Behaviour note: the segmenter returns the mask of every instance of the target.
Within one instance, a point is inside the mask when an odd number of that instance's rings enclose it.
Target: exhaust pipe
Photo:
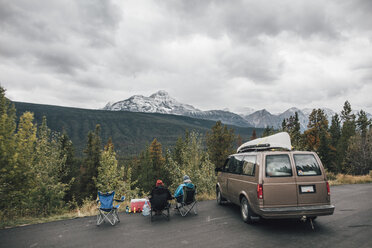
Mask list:
[[[314,225],[312,219],[313,218],[308,218],[309,222],[311,226],[312,230],[314,230]],[[306,216],[302,216],[300,219],[300,221],[305,222],[307,221],[307,217]]]

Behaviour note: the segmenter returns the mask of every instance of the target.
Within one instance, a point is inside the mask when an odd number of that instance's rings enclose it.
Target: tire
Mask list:
[[[241,214],[242,220],[246,223],[251,224],[255,222],[252,219],[252,215],[253,213],[249,206],[248,201],[244,196],[241,200]]]
[[[216,196],[217,204],[219,205],[223,205],[223,201],[227,200],[226,199],[222,197],[222,195],[218,186],[216,189]]]

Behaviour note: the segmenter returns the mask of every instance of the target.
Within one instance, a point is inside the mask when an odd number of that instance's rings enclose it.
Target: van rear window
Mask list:
[[[321,171],[319,165],[316,160],[313,154],[295,154],[294,157],[297,173],[298,176],[312,176],[321,175]]]
[[[266,158],[266,177],[291,177],[292,175],[292,171],[291,164],[289,158],[289,156],[285,154],[281,155],[267,155]]]

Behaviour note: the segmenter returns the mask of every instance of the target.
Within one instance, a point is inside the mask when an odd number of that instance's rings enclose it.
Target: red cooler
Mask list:
[[[132,212],[133,212],[135,207],[136,211],[137,212],[141,212],[146,201],[149,201],[146,199],[132,199],[130,204]]]

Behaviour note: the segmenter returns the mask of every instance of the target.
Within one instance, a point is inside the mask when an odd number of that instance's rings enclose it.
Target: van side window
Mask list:
[[[266,158],[266,177],[291,177],[292,175],[292,170],[291,165],[288,154],[283,154],[281,155],[267,155]]]
[[[313,154],[295,154],[294,157],[297,173],[298,176],[312,176],[321,175],[321,171],[319,165],[316,160]]]
[[[236,156],[235,158],[235,162],[236,166],[235,167],[235,172],[233,173],[238,174],[242,174],[242,170],[244,161],[243,160],[243,156]]]
[[[227,159],[226,160],[222,170],[224,172],[229,172],[229,165],[231,162],[232,157]]]
[[[250,176],[254,176],[255,174],[255,168],[256,160],[256,156],[245,156],[243,165],[242,174]]]
[[[229,165],[228,163],[229,169],[228,167],[228,172],[236,174],[240,174],[242,169],[243,161],[243,156],[232,156],[231,158],[230,156]]]
[[[230,157],[228,165],[229,167],[227,172],[233,173],[235,172],[236,164],[235,157],[233,156],[231,157]]]

